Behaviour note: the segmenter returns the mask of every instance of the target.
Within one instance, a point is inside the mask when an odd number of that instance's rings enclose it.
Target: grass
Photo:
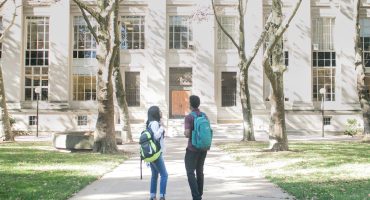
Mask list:
[[[283,152],[264,152],[263,149],[267,147],[267,143],[261,142],[240,142],[236,143],[222,143],[218,145],[223,149],[231,153],[237,159],[243,162],[247,165],[256,167],[271,181],[298,199],[321,200],[333,199],[338,200],[370,200],[370,144],[358,142],[290,142],[289,147],[291,151]]]
[[[64,200],[101,176],[128,158],[123,153],[112,155],[102,155],[97,153],[85,152],[69,153],[56,151],[49,142],[17,142],[15,143],[6,143],[0,144],[0,199],[12,199],[16,200],[31,199],[43,199]]]

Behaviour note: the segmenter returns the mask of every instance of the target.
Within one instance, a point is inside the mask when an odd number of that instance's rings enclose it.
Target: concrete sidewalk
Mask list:
[[[203,199],[208,200],[212,199],[219,200],[242,200],[275,199],[295,199],[285,193],[279,188],[262,177],[256,170],[243,165],[242,163],[236,161],[218,148],[214,146],[208,153],[205,164],[205,182]],[[150,169],[143,163],[143,180],[140,180],[139,158],[136,156],[120,165],[111,172],[106,174],[100,179],[87,186],[70,199],[77,200],[147,200],[149,197],[150,175]],[[191,200],[191,193],[188,185],[183,158],[187,141],[184,137],[173,137],[166,140],[166,144],[165,163],[169,174],[166,198],[168,200]],[[122,146],[138,153],[138,144],[133,144]]]

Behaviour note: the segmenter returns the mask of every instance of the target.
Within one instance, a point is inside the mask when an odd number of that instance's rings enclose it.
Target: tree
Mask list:
[[[246,8],[246,1],[242,0],[239,0],[238,6],[239,18],[239,40],[238,44],[235,40],[227,31],[222,25],[221,23],[214,4],[214,0],[211,0],[214,14],[218,25],[225,34],[232,42],[238,51],[239,59],[239,72],[240,96],[242,108],[243,118],[243,125],[244,129],[243,134],[243,141],[255,141],[254,132],[252,118],[252,112],[250,98],[248,79],[248,69],[264,41],[270,28],[272,19],[274,15],[270,15],[259,38],[253,49],[250,56],[247,57],[245,50],[245,41],[244,36],[245,34],[244,19]],[[289,18],[290,20],[285,24],[280,23],[276,28],[281,31],[284,32],[288,26],[291,20],[294,16],[299,7],[302,0],[299,0],[294,8],[292,13]],[[270,44],[266,50],[265,49],[265,54],[270,52],[272,48],[273,49],[277,42],[281,37],[277,35],[281,33],[276,32],[276,33],[272,38],[271,36]]]
[[[113,94],[114,90],[113,85],[113,72],[115,68],[116,61],[116,57],[119,56],[119,44],[117,40],[118,35],[116,35],[118,27],[118,12],[120,0],[97,0],[97,4],[94,8],[88,6],[80,0],[74,0],[80,9],[87,24],[89,29],[95,38],[97,43],[97,53],[96,58],[98,62],[97,81],[97,92],[98,112],[98,116],[94,133],[94,144],[93,149],[95,152],[108,153],[113,153],[117,151],[117,147],[115,138],[114,115],[114,107]],[[91,24],[85,12],[89,13],[92,18],[96,20],[99,29],[96,31],[92,28]]]
[[[126,142],[132,142],[133,140],[131,131],[129,111],[128,109],[128,105],[126,99],[126,94],[123,85],[122,78],[120,70],[120,53],[119,55],[120,48],[119,50],[120,44],[120,31],[119,24],[118,22],[114,28],[115,40],[114,52],[115,51],[117,51],[117,54],[115,58],[114,64],[114,68],[113,73],[114,79],[113,86],[114,84],[115,97],[116,97],[120,112],[120,120],[124,122],[124,124],[122,127],[122,131],[126,132]],[[96,41],[97,41],[97,36],[94,29],[89,21],[90,20],[87,16],[84,10],[80,8],[84,18],[88,25],[88,28],[93,35]],[[118,21],[119,11],[119,6],[116,6],[114,10],[114,15],[116,15]]]
[[[271,25],[268,32],[268,42],[269,46],[265,52],[263,62],[264,71],[266,75],[270,82],[272,90],[269,98],[271,105],[270,115],[269,136],[269,149],[273,151],[284,151],[289,149],[288,145],[288,141],[286,131],[285,116],[284,93],[284,82],[283,77],[286,70],[286,66],[284,65],[283,46],[282,36],[286,29],[287,29],[291,19],[293,18],[298,8],[301,1],[298,1],[298,5],[291,16],[288,22],[284,27],[282,24],[283,19],[282,8],[282,0],[272,0],[272,18]]]
[[[119,53],[118,53],[115,61],[114,73],[115,82],[114,80],[115,90],[115,94],[120,110],[120,120],[124,122],[123,127],[123,132],[126,132],[126,142],[133,142],[132,134],[131,132],[130,119],[127,101],[126,100],[126,93],[123,84],[120,68],[120,57]],[[116,34],[115,43],[115,48],[118,48],[118,52],[119,52],[120,45],[120,40],[118,36],[120,35],[118,25],[115,29],[115,36]],[[118,7],[117,6],[115,11],[117,16],[119,11]]]
[[[367,93],[366,90],[365,83],[364,78],[365,80],[365,67],[363,63],[363,54],[362,45],[360,37],[360,29],[361,31],[360,22],[360,16],[361,0],[355,0],[355,7],[354,11],[356,18],[356,25],[355,48],[355,68],[357,76],[357,91],[361,108],[363,117],[364,130],[364,140],[370,140],[370,106],[369,102],[370,98]]]
[[[232,42],[238,51],[239,59],[239,65],[238,63],[239,71],[239,79],[240,91],[239,93],[241,102],[243,118],[243,137],[242,141],[255,141],[254,131],[252,119],[253,118],[251,105],[250,98],[249,86],[248,81],[248,69],[251,64],[261,45],[263,41],[258,41],[255,47],[254,55],[248,58],[247,57],[245,51],[245,43],[244,34],[245,36],[244,18],[246,10],[246,4],[243,0],[239,0],[238,8],[239,18],[239,39],[238,44],[235,40],[227,30],[223,26],[220,21],[214,2],[214,0],[210,0],[212,1],[212,6],[216,21],[219,27],[223,32]]]
[[[2,129],[0,132],[5,133],[4,137],[0,133],[0,139],[2,136],[7,141],[14,141],[14,135],[13,133],[9,115],[6,102],[5,88],[2,69],[3,66],[1,64],[0,69],[0,104],[2,112],[1,111],[2,119]],[[2,43],[3,42],[11,27],[13,26],[16,15],[16,9],[19,7],[16,4],[15,0],[13,0],[14,8],[14,10],[11,22],[9,24],[4,30],[1,36],[0,37],[0,43]],[[1,9],[8,1],[9,0],[5,0],[1,2],[0,7]]]

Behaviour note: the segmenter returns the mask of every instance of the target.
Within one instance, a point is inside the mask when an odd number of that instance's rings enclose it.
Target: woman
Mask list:
[[[165,200],[166,189],[168,176],[163,157],[164,143],[164,135],[165,131],[161,120],[162,114],[158,106],[151,106],[148,110],[148,119],[146,123],[147,128],[151,129],[154,136],[153,136],[155,140],[160,141],[161,149],[162,153],[156,161],[150,163],[151,173],[152,171],[150,190],[150,199],[148,200],[156,200],[158,174],[160,174],[161,178],[160,183],[160,200]]]

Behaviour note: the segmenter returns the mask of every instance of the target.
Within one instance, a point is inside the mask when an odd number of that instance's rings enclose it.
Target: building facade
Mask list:
[[[132,123],[144,123],[147,109],[152,105],[159,105],[166,120],[181,118],[188,112],[188,95],[195,94],[201,97],[201,109],[206,112],[213,123],[240,122],[242,118],[239,94],[239,84],[238,53],[231,42],[218,27],[211,10],[211,1],[195,0],[125,0],[120,7],[121,45],[121,70],[124,81]],[[97,112],[96,101],[96,44],[77,6],[70,0],[62,0],[55,3],[48,1],[15,1],[23,6],[17,8],[14,23],[2,44],[1,57],[8,109],[15,121],[14,129],[35,132],[37,120],[36,116],[37,104],[39,112],[39,131],[46,132],[81,130],[94,130]],[[354,66],[355,6],[352,1],[342,0],[304,0],[284,37],[284,52],[287,69],[285,73],[285,98],[287,130],[292,133],[320,132],[324,121],[326,131],[339,132],[344,130],[347,119],[357,119],[360,123],[362,119],[356,89],[356,75]],[[263,51],[259,51],[249,70],[249,77],[254,126],[257,131],[267,131],[269,122],[269,99],[270,87],[261,65]],[[248,1],[245,19],[246,27],[245,35],[247,54],[251,52],[263,28],[265,20],[270,12],[271,0]],[[221,22],[234,38],[238,38],[238,16],[236,0],[215,0]],[[364,49],[364,62],[368,73],[370,70],[370,1],[364,1],[361,13],[361,36]],[[3,28],[10,24],[15,7],[9,1],[1,10]],[[294,6],[295,1],[284,1],[284,13],[288,14]],[[194,16],[196,9],[210,13],[202,19]],[[327,89],[324,98],[319,92],[321,88]],[[116,123],[119,128],[119,115],[117,110]],[[94,2],[90,0],[86,2],[93,6]],[[370,86],[369,78],[366,85]]]

